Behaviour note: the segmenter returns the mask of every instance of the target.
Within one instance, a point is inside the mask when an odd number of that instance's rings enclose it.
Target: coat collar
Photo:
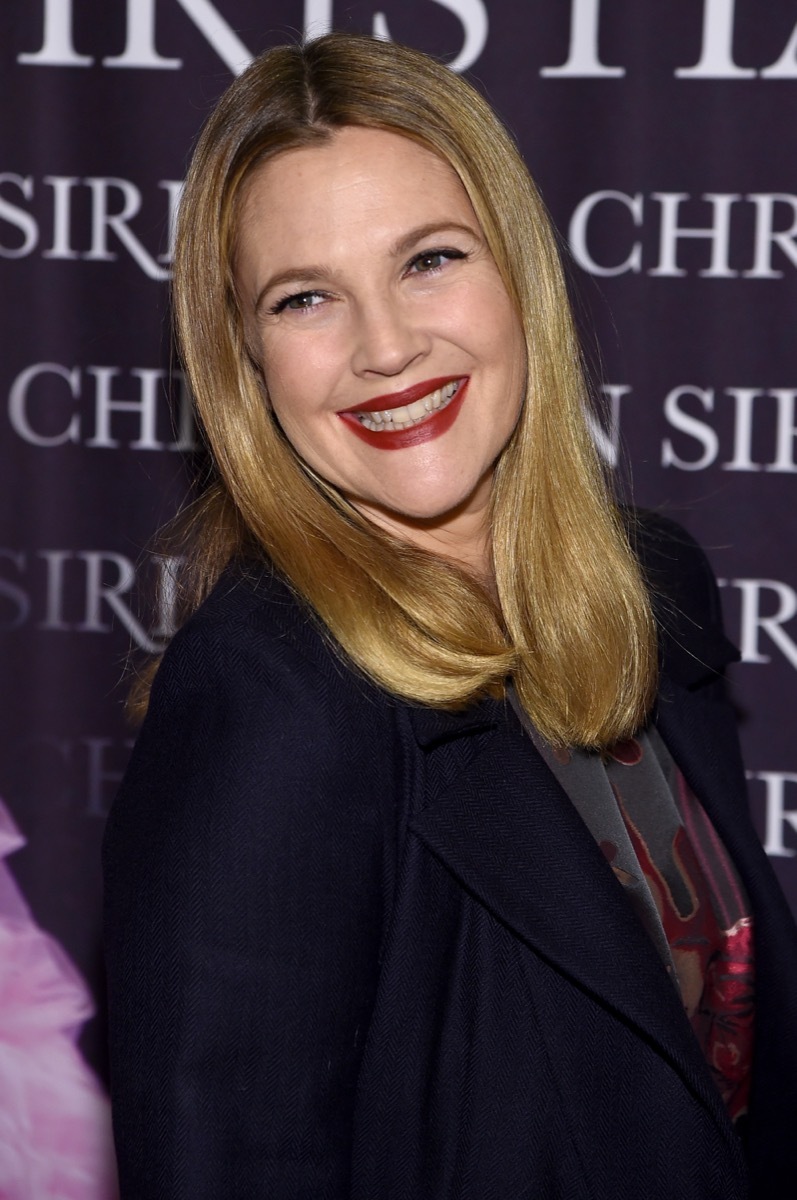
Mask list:
[[[411,830],[496,917],[551,965],[635,1027],[646,1040],[652,1041],[714,1118],[731,1145],[736,1140],[718,1092],[708,1074],[698,1046],[684,1018],[681,1002],[659,957],[580,817],[506,703],[487,699],[464,715],[411,709],[415,736],[430,760],[445,758],[445,768],[430,771],[430,778],[446,781],[410,823]]]

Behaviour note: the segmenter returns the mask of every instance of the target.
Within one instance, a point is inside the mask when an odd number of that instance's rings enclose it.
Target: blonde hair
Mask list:
[[[378,684],[402,698],[435,706],[459,708],[486,694],[501,695],[510,677],[521,703],[541,733],[552,742],[600,747],[629,734],[644,721],[656,686],[655,633],[647,594],[584,422],[585,387],[555,240],[541,201],[509,135],[484,99],[459,76],[413,49],[357,35],[332,34],[306,44],[268,50],[228,89],[202,131],[179,210],[173,301],[183,359],[213,463],[211,482],[195,511],[193,552],[186,575],[187,611],[197,606],[227,564],[249,541],[260,547],[327,628],[349,659]],[[499,604],[464,570],[383,532],[358,513],[334,488],[310,474],[284,437],[265,400],[262,375],[247,349],[232,274],[237,221],[247,180],[266,157],[326,141],[342,126],[384,128],[416,140],[448,162],[463,183],[524,330],[528,356],[528,386],[519,423],[496,468],[491,509],[494,568]]]

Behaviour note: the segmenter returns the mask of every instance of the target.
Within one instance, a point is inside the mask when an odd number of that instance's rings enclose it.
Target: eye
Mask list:
[[[440,270],[451,260],[463,259],[467,257],[463,251],[451,248],[437,248],[423,251],[411,259],[408,265],[408,273],[431,274]]]
[[[324,293],[313,291],[309,291],[285,296],[268,309],[271,314],[276,315],[286,310],[297,311],[307,311],[318,306],[326,298]]]

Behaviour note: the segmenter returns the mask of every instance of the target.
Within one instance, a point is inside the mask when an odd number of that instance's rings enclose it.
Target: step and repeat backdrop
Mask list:
[[[171,630],[168,563],[149,559],[145,549],[184,496],[195,442],[189,401],[170,342],[168,295],[172,226],[187,158],[201,122],[225,86],[262,48],[336,28],[367,31],[433,52],[480,86],[512,128],[558,227],[595,384],[605,401],[594,434],[626,495],[676,516],[705,546],[721,582],[728,630],[743,655],[732,675],[756,824],[793,907],[797,908],[797,340],[795,336],[797,261],[797,0],[447,0],[6,0],[0,8],[0,337],[0,631],[0,854],[6,854],[0,897],[10,895],[70,983],[78,1017],[64,1024],[85,1095],[104,1074],[99,853],[104,820],[135,735],[123,716],[126,663],[161,646]],[[0,1076],[8,1020],[0,1011]],[[159,572],[167,583],[153,603]],[[91,992],[98,1014],[87,1021]]]

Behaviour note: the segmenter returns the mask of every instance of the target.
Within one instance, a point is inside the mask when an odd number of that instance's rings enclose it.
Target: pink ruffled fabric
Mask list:
[[[2,859],[25,843],[6,808],[0,801],[0,1200],[113,1200],[117,1195],[111,1134],[109,1101],[75,1045],[81,1026],[94,1013],[89,991],[57,941],[37,927],[23,898]]]

